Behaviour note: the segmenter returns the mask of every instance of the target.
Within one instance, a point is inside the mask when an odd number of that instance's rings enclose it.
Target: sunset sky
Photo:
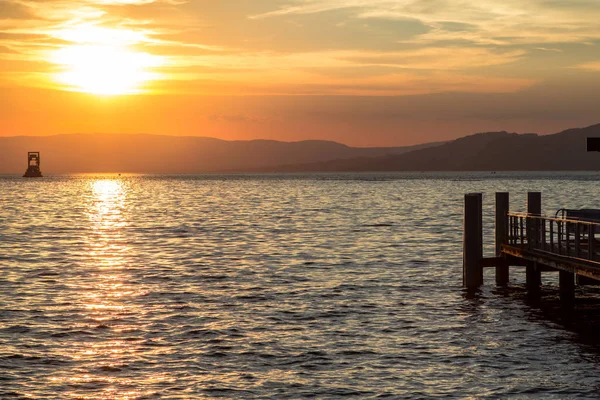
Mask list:
[[[502,130],[547,133],[600,122],[600,0],[394,0],[76,0],[0,0],[0,136],[101,132],[208,136],[226,139],[268,138],[281,140],[326,139],[358,146],[403,145],[450,139],[479,131]]]

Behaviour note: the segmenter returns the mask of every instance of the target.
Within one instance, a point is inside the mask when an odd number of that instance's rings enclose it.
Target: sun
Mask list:
[[[101,95],[118,95],[140,93],[148,82],[158,79],[160,75],[153,71],[164,63],[161,57],[133,50],[132,45],[138,39],[133,32],[103,28],[87,27],[81,27],[62,32],[60,37],[73,43],[55,51],[52,56],[52,63],[59,65],[59,72],[54,75],[55,80],[67,89]]]
[[[156,75],[147,69],[158,65],[153,57],[145,53],[136,53],[125,48],[103,45],[73,45],[57,51],[56,56],[57,63],[65,69],[56,75],[57,80],[69,88],[89,93],[108,95],[128,94],[140,92],[143,83],[156,79]]]

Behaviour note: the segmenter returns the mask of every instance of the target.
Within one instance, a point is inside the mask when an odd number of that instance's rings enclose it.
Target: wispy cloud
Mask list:
[[[452,0],[279,0],[218,2],[206,0],[185,1],[173,0],[5,0],[0,3],[0,83],[8,81],[22,85],[47,83],[57,67],[51,54],[67,46],[105,45],[126,46],[133,51],[164,60],[156,68],[162,80],[153,84],[157,90],[168,92],[275,94],[356,94],[389,95],[454,91],[495,93],[521,90],[538,82],[533,64],[543,63],[544,57],[559,57],[562,65],[593,71],[599,70],[586,52],[570,51],[576,46],[586,43],[595,48],[600,41],[597,23],[600,18],[600,2],[581,0],[480,1]]]
[[[492,0],[469,1],[463,0],[412,0],[400,1],[378,0],[301,0],[290,2],[282,8],[251,16],[258,19],[299,14],[307,14],[338,10],[353,9],[355,18],[363,19],[418,20],[431,27],[431,31],[418,37],[417,42],[424,42],[462,40],[480,44],[502,44],[547,43],[576,42],[600,38],[600,32],[597,28],[597,22],[600,18],[600,2],[583,0],[575,1],[559,0],[551,2],[546,0],[531,0],[527,1],[507,0],[502,1]],[[465,31],[446,29],[447,22],[469,25],[474,28]]]
[[[592,71],[600,71],[600,61],[594,61],[592,62],[584,63],[573,66],[573,68],[578,69]]]

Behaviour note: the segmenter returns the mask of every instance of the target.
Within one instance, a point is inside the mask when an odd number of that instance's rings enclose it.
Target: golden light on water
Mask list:
[[[54,79],[66,89],[100,95],[118,95],[138,93],[144,91],[144,86],[150,82],[161,78],[155,69],[165,63],[162,57],[134,50],[132,46],[144,40],[144,35],[130,30],[113,29],[90,26],[81,26],[55,33],[55,37],[74,43],[55,50],[51,56],[51,62],[59,66],[59,71],[54,75]]]
[[[122,273],[127,266],[127,260],[130,250],[126,243],[126,236],[123,231],[127,224],[125,220],[123,210],[125,206],[126,194],[123,184],[120,180],[101,179],[91,182],[91,194],[88,214],[91,226],[90,234],[87,242],[87,262],[91,271],[95,271],[95,277],[92,282],[95,290],[91,290],[86,293],[87,300],[85,306],[89,310],[95,310],[102,314],[122,310],[124,305],[118,300],[126,295],[132,295],[131,289],[124,283],[126,276]]]
[[[82,329],[91,330],[104,339],[87,341],[69,349],[69,357],[76,359],[82,364],[91,365],[92,373],[72,374],[60,379],[75,388],[72,392],[65,393],[65,398],[106,398],[122,400],[137,398],[152,394],[141,387],[132,390],[129,378],[119,373],[136,359],[139,352],[139,343],[143,340],[122,340],[123,332],[133,332],[140,327],[131,322],[132,317],[137,318],[144,314],[144,310],[136,304],[135,299],[146,293],[133,283],[134,279],[129,268],[132,264],[132,250],[128,244],[126,229],[129,223],[128,200],[129,188],[126,182],[120,179],[99,178],[86,182],[84,201],[90,228],[85,239],[84,261],[82,267],[88,272],[86,278],[78,282],[76,289],[80,293],[81,314],[85,322]],[[98,390],[102,393],[83,397],[78,387],[100,385]],[[150,376],[145,379],[152,381],[156,377]]]
[[[122,185],[120,181],[107,179],[103,179],[101,180],[97,180],[92,183],[93,194],[98,201],[112,203],[120,197],[123,193],[123,189]]]
[[[122,213],[125,206],[125,196],[126,194],[123,182],[119,180],[101,179],[91,183],[93,206],[90,210],[89,216],[94,224],[94,230],[97,236],[97,240],[94,245],[100,243],[104,245],[99,249],[104,249],[119,243],[122,236],[119,229],[126,225]],[[123,249],[119,248],[119,254]],[[117,253],[113,252],[113,255]]]

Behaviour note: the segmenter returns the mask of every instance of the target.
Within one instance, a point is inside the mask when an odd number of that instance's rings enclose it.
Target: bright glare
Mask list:
[[[122,194],[122,187],[121,182],[117,180],[104,179],[92,182],[92,187],[94,195],[98,200],[107,201],[112,201],[116,197]]]
[[[140,92],[144,84],[158,78],[158,75],[150,70],[163,64],[163,58],[146,53],[133,51],[129,46],[137,37],[133,32],[85,27],[80,29],[65,31],[58,35],[70,39],[77,43],[62,48],[53,53],[52,61],[61,66],[62,71],[55,75],[56,80],[73,90],[96,94],[109,95],[129,94]]]

